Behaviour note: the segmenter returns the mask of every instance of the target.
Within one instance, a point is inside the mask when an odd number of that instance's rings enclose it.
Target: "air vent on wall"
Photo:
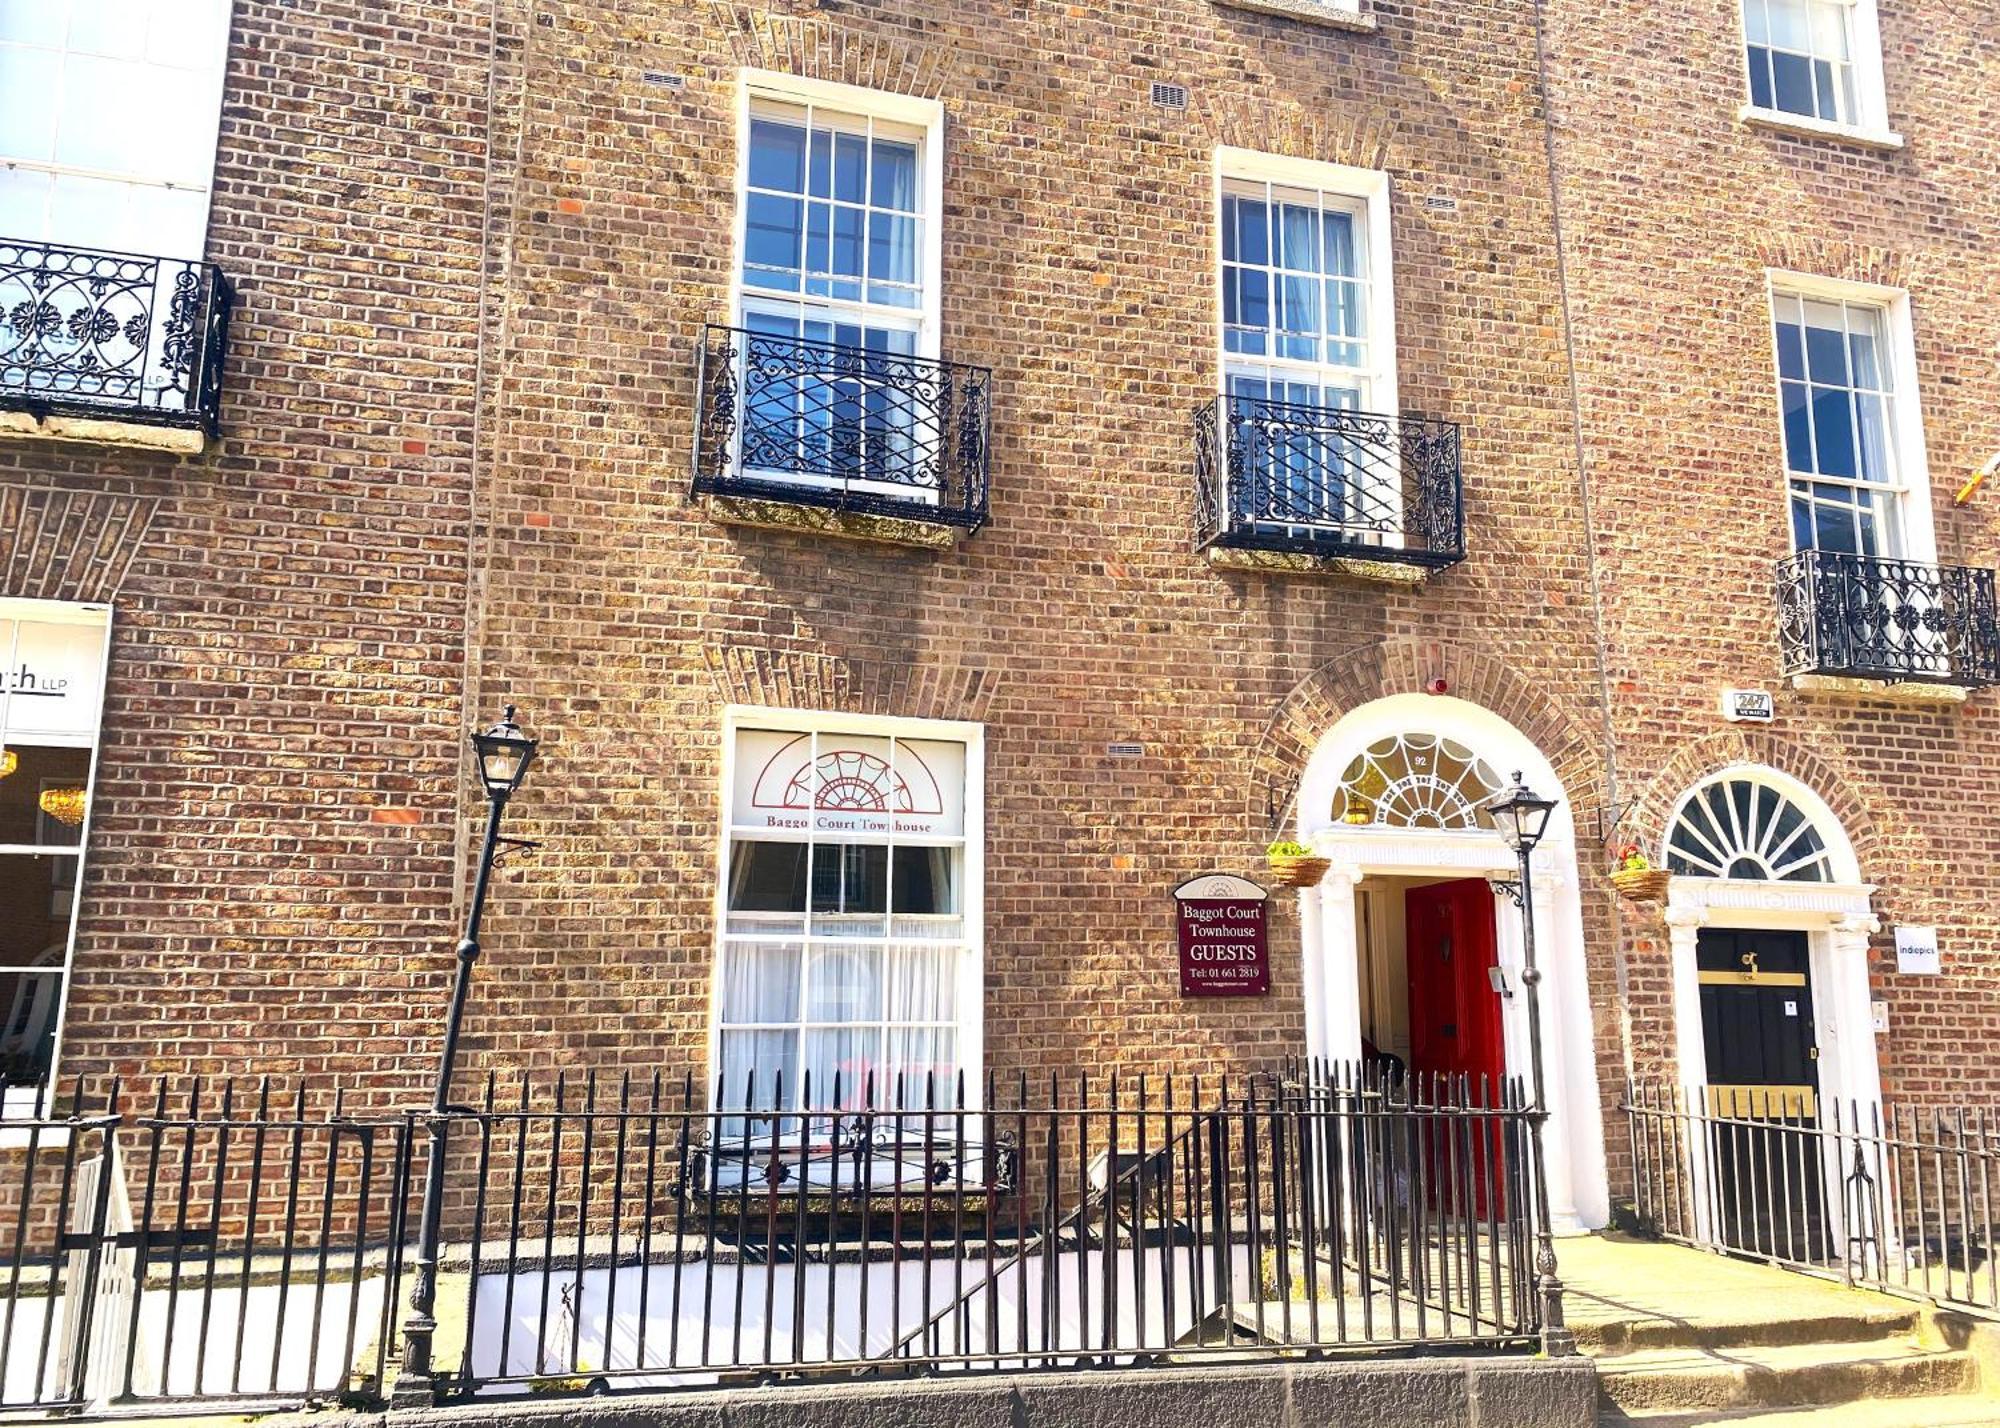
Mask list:
[[[1156,81],[1151,84],[1151,102],[1156,106],[1172,110],[1186,110],[1189,102],[1189,92],[1186,86]]]
[[[1143,743],[1133,742],[1112,742],[1107,747],[1108,756],[1116,758],[1125,758],[1144,757],[1145,747]]]

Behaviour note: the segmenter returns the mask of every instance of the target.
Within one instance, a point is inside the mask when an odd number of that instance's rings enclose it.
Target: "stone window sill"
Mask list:
[[[1969,691],[1961,686],[1921,681],[1882,681],[1841,676],[1803,674],[1792,677],[1790,685],[1801,693],[1871,697],[1906,704],[1960,705],[1968,701]]]
[[[1795,137],[1824,139],[1878,152],[1894,152],[1904,147],[1904,139],[1888,129],[1864,129],[1745,104],[1739,109],[1738,120],[1748,127],[1787,134]]]
[[[1378,28],[1374,16],[1366,11],[1344,8],[1328,0],[1211,0],[1216,6],[1292,18],[1330,28],[1371,34]]]

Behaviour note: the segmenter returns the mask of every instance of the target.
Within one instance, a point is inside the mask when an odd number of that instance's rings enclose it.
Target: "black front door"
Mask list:
[[[1827,1240],[1821,1158],[1814,1130],[1818,1123],[1817,1054],[1806,934],[1797,932],[1703,929],[1697,941],[1697,966],[1705,1046],[1710,1144],[1718,1227],[1729,1247],[1793,1261],[1820,1262],[1832,1257]]]

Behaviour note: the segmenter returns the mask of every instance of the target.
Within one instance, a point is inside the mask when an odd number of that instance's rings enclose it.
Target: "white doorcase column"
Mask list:
[[[1327,873],[1318,887],[1320,936],[1316,944],[1308,941],[1306,947],[1318,946],[1322,1017],[1317,1054],[1336,1062],[1359,1062],[1362,1052],[1359,959],[1361,954],[1355,891],[1361,875],[1354,867],[1336,865]]]

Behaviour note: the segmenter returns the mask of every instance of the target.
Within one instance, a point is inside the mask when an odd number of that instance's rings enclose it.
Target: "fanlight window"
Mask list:
[[[1684,802],[1672,824],[1667,838],[1667,866],[1673,874],[1750,880],[1833,881],[1831,863],[1823,840],[1805,813],[1778,788],[1744,777],[1725,777],[1697,789]]]
[[[1352,760],[1342,775],[1331,813],[1337,823],[1434,830],[1467,830],[1492,826],[1482,804],[1504,787],[1498,774],[1466,746],[1434,734],[1404,733],[1378,741]]]

